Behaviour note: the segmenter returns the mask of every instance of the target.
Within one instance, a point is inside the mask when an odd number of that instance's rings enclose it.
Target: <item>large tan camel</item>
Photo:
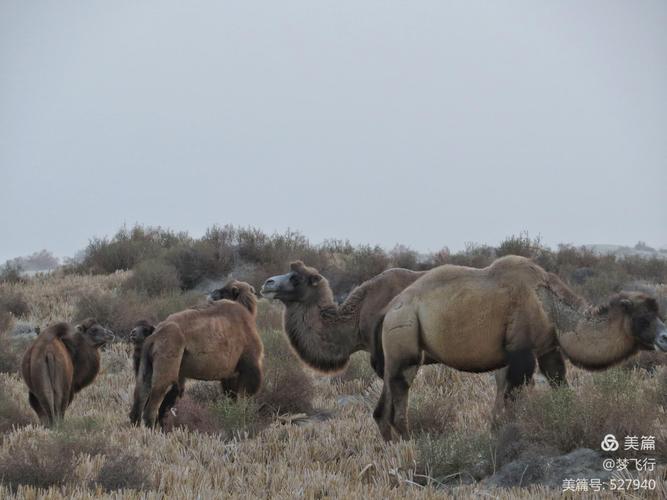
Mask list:
[[[499,386],[507,395],[532,377],[536,356],[540,365],[550,365],[558,378],[564,377],[564,365],[561,352],[576,365],[589,369],[603,369],[621,361],[641,349],[667,350],[667,329],[661,319],[656,300],[642,293],[622,293],[612,297],[606,306],[595,308],[589,307],[558,278],[527,259],[510,255],[497,260],[488,268],[478,269],[448,265],[431,270],[393,299],[384,318],[382,337],[385,359],[384,388],[374,415],[383,437],[388,440],[392,438],[392,427],[403,439],[408,436],[407,404],[409,389],[424,355],[460,371],[485,372],[505,367]]]
[[[220,380],[225,390],[234,395],[240,393],[255,394],[261,385],[262,373],[263,346],[256,329],[255,320],[256,300],[251,286],[241,282],[228,283],[231,294],[235,294],[236,301],[220,300],[202,308],[185,310],[171,315],[158,325],[154,333],[147,337],[143,345],[135,389],[134,400],[130,418],[136,424],[142,416],[145,424],[151,427],[156,424],[159,409],[166,395],[174,388],[183,388],[186,378],[202,380]]]
[[[75,394],[94,381],[99,371],[100,365],[99,348],[114,337],[112,333],[98,324],[95,319],[90,318],[73,328],[66,323],[57,323],[42,331],[25,352],[22,362],[22,376],[29,390],[29,402],[43,424],[49,426],[63,419],[67,408],[71,403]]]
[[[336,305],[328,281],[314,268],[306,266],[300,260],[291,264],[289,273],[269,278],[262,287],[261,294],[267,298],[279,300],[285,304],[284,327],[290,343],[300,358],[311,367],[324,372],[331,372],[343,369],[354,352],[362,350],[371,352],[371,361],[376,372],[380,377],[384,374],[382,348],[379,338],[382,318],[387,304],[399,293],[425,273],[400,268],[390,269],[356,287],[341,306]]]

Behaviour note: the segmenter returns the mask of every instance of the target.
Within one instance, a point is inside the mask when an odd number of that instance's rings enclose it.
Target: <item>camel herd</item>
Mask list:
[[[566,383],[564,358],[581,367],[594,370],[608,368],[642,349],[667,351],[667,330],[655,299],[642,293],[626,292],[615,295],[602,307],[591,307],[569,289],[556,275],[549,273],[528,259],[507,255],[483,269],[446,265],[422,272],[391,268],[354,289],[343,304],[337,305],[326,277],[300,261],[292,263],[288,273],[267,279],[260,292],[263,297],[284,303],[284,331],[295,353],[303,362],[322,373],[343,370],[354,351],[369,351],[373,368],[385,383],[373,416],[384,439],[409,438],[407,407],[409,388],[422,364],[440,363],[464,372],[496,372],[497,392],[495,411],[500,412],[520,387],[531,382],[536,365],[553,386]],[[174,313],[155,326],[140,319],[129,337],[135,346],[133,359],[135,386],[130,418],[133,424],[162,425],[165,415],[183,394],[186,379],[219,380],[228,396],[256,394],[262,383],[263,347],[255,325],[257,294],[249,284],[233,280],[209,295],[209,305]],[[24,354],[22,373],[29,390],[29,403],[45,426],[61,420],[74,395],[94,380],[100,365],[99,347],[114,338],[111,333],[91,318],[74,328],[65,323],[54,324],[42,332]]]

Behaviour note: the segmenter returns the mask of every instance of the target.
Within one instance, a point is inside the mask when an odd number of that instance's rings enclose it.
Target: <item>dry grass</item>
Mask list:
[[[102,368],[97,380],[74,398],[63,427],[52,431],[39,427],[28,405],[26,388],[17,374],[0,374],[0,475],[0,498],[209,498],[226,497],[319,498],[327,496],[339,498],[561,498],[562,492],[541,487],[492,489],[474,481],[499,467],[517,434],[498,437],[489,426],[495,391],[493,374],[465,374],[440,366],[422,367],[411,391],[410,412],[413,440],[387,444],[381,440],[371,415],[381,383],[362,367],[366,355],[357,355],[347,373],[333,378],[305,370],[284,343],[284,338],[272,329],[265,329],[267,386],[257,397],[234,402],[223,398],[216,383],[189,382],[169,433],[131,426],[127,418],[134,384],[127,344],[113,344],[102,353]],[[538,383],[515,408],[515,425],[537,446],[556,444],[566,449],[581,444],[597,447],[603,432],[638,432],[665,437],[667,376],[663,368],[652,374],[641,371],[616,371],[595,375],[569,367],[570,390],[553,392]],[[46,278],[18,286],[30,304],[29,322],[43,326],[52,320],[73,319],[77,299],[89,292],[116,293],[127,274],[110,276]],[[290,413],[328,412],[333,417],[320,421],[289,417]],[[281,410],[264,414],[262,407],[270,395]],[[303,392],[290,409],[285,402],[294,387]],[[271,317],[259,319],[274,327],[277,316],[271,307],[262,305]],[[660,479],[656,497],[667,491],[665,483]],[[594,498],[619,498],[616,493]],[[63,475],[60,462],[67,464],[67,473]],[[666,461],[663,448],[657,458]],[[664,468],[653,478],[663,478]]]

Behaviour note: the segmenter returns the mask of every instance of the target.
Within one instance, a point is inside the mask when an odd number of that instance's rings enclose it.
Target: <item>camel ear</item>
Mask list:
[[[257,293],[254,287],[252,286],[250,286],[250,290],[253,295],[257,295]]]
[[[82,333],[85,331],[85,330],[83,326],[84,325],[78,324],[75,328],[77,332]]]
[[[322,276],[318,274],[317,274],[309,277],[309,284],[312,286],[318,286],[322,279]]]

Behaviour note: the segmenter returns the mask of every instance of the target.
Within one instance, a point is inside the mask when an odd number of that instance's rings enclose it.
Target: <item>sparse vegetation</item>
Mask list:
[[[555,250],[543,249],[538,241],[525,235],[506,239],[498,248],[470,244],[463,252],[419,255],[401,246],[389,252],[373,247],[358,248],[336,240],[315,247],[297,233],[270,236],[257,231],[225,227],[212,229],[200,240],[162,230],[125,230],[120,237],[92,242],[78,267],[0,284],[0,373],[0,413],[0,497],[88,498],[108,491],[127,498],[200,496],[263,497],[433,497],[449,493],[460,498],[491,495],[497,498],[561,498],[561,491],[537,487],[502,490],[479,486],[478,480],[497,470],[527,449],[560,454],[584,445],[597,450],[606,433],[656,435],[657,463],[665,464],[667,371],[659,359],[640,363],[641,369],[589,373],[568,365],[569,388],[550,390],[542,382],[523,393],[495,432],[489,425],[496,385],[491,374],[467,374],[440,366],[422,367],[411,392],[409,412],[413,434],[411,441],[383,444],[371,415],[381,384],[369,366],[367,353],[354,354],[344,373],[327,377],[304,367],[291,350],[282,331],[282,306],[260,299],[257,322],[265,347],[265,385],[256,396],[235,401],[224,396],[218,382],[188,381],[185,394],[167,420],[167,433],[129,425],[128,414],[134,383],[128,344],[117,343],[102,351],[102,368],[96,381],[73,401],[64,424],[52,431],[40,427],[27,401],[26,388],[16,372],[25,345],[11,334],[19,323],[42,328],[54,321],[73,321],[94,315],[122,337],[139,317],[157,322],[170,313],[202,302],[205,294],[191,289],[207,279],[217,283],[230,274],[239,279],[249,279],[257,289],[268,275],[285,272],[289,260],[299,258],[320,268],[341,301],[352,286],[389,266],[399,265],[421,269],[444,263],[485,266],[502,252],[528,254],[595,303],[613,289],[641,289],[656,296],[663,308],[667,305],[666,271],[660,262],[597,255],[587,249],[562,246]],[[159,285],[147,278],[138,279],[144,268],[153,271]],[[151,266],[170,268],[168,281]],[[661,479],[663,464],[651,477]]]

